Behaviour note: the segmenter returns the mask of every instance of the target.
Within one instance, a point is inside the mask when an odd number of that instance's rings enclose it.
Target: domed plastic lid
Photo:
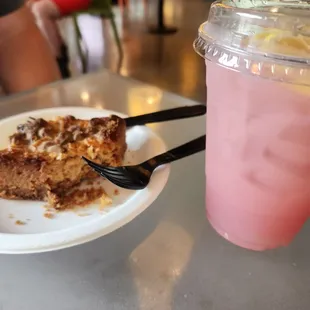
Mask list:
[[[310,85],[310,3],[306,1],[289,1],[281,0],[277,1],[263,0],[221,0],[212,4],[208,20],[200,26],[198,37],[193,44],[196,52],[209,61],[215,62],[238,71],[249,71],[254,74],[276,79],[280,79],[295,83],[298,76],[298,84]]]

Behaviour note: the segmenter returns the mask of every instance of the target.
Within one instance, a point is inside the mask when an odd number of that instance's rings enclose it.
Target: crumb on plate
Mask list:
[[[120,194],[119,189],[115,189],[114,192],[115,197],[116,196]]]
[[[25,222],[20,220],[16,220],[15,224],[18,225],[22,226],[20,225],[26,225],[26,223]]]
[[[59,211],[55,209],[48,206],[45,206],[44,208],[46,213],[50,213],[57,212]]]
[[[45,218],[49,219],[53,219],[55,216],[55,214],[50,212],[45,212],[44,215]]]
[[[84,217],[89,216],[91,215],[88,213],[80,213],[76,214],[80,217]]]
[[[104,209],[106,207],[112,204],[113,201],[112,200],[107,194],[103,194],[100,199],[100,210]]]
[[[9,218],[12,219],[14,219],[14,215],[13,214],[9,214]]]

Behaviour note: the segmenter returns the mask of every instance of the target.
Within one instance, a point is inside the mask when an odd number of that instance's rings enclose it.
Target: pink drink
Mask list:
[[[250,0],[252,1],[219,0],[211,6],[208,22],[201,25],[198,38],[194,44],[195,50],[206,59],[207,69],[207,107],[206,194],[207,217],[216,231],[226,239],[240,246],[254,250],[265,250],[287,245],[291,242],[307,220],[310,210],[310,36],[309,15],[310,3],[296,1]]]
[[[209,62],[207,68],[208,99],[206,168],[207,176],[207,193],[206,198],[208,219],[217,232],[230,241],[240,246],[256,250],[268,249],[289,244],[307,220],[309,214],[310,194],[310,95],[303,94],[289,85],[283,83],[250,76],[230,70]]]

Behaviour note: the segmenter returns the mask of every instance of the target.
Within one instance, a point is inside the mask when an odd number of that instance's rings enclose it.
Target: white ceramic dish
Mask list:
[[[72,246],[90,241],[110,233],[129,222],[148,207],[158,196],[167,182],[170,170],[168,166],[163,166],[155,172],[149,185],[146,189],[139,191],[133,191],[118,189],[119,194],[115,195],[116,186],[105,180],[105,189],[113,200],[113,204],[101,210],[99,203],[94,203],[86,207],[58,213],[51,219],[44,217],[44,202],[22,201],[16,201],[0,199],[0,253],[10,253],[14,254],[33,253],[51,251]],[[26,121],[30,116],[48,119],[69,114],[78,118],[87,119],[115,114],[125,118],[125,115],[111,111],[77,107],[60,107],[48,109],[32,111],[1,120],[0,125],[0,149],[7,147],[9,135],[15,131],[17,125]],[[138,126],[127,130],[127,138],[128,150],[125,161],[132,164],[140,162],[167,150],[164,143],[150,128],[143,126]],[[17,225],[16,221],[22,221],[25,225]]]

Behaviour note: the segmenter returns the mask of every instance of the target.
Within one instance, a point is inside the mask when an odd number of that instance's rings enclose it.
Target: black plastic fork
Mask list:
[[[123,188],[134,190],[140,190],[145,188],[149,183],[154,170],[158,167],[172,162],[205,150],[206,142],[206,135],[205,135],[180,146],[162,154],[156,156],[138,165],[117,167],[108,167],[97,164],[84,157],[83,158],[90,167],[100,175],[116,185]]]
[[[199,116],[206,114],[206,105],[195,105],[191,106],[180,107],[171,109],[159,111],[147,114],[130,117],[125,119],[126,125],[128,127],[139,125],[143,125],[151,123],[155,123],[173,120],[177,120],[181,119],[194,117]]]

